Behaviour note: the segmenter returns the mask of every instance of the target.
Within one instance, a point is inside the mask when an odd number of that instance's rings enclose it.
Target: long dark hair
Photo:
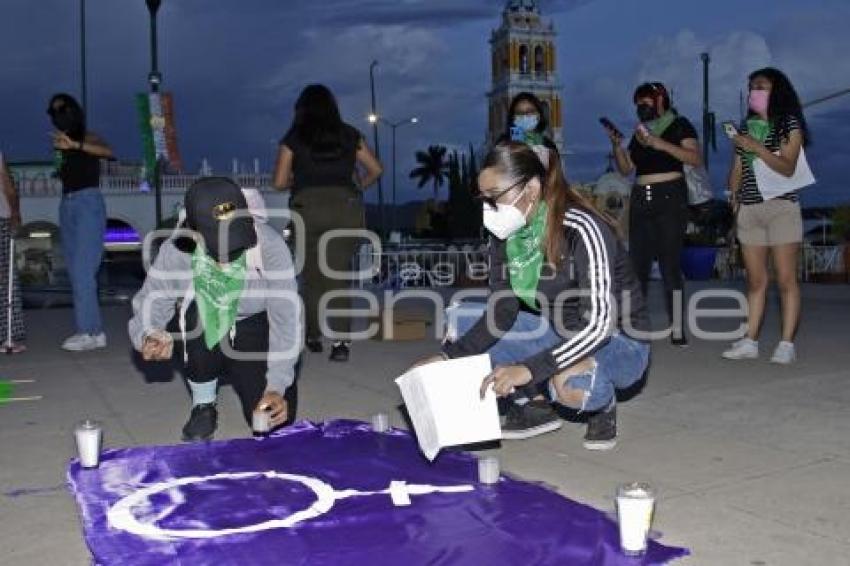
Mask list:
[[[633,93],[633,103],[637,104],[638,100],[642,98],[652,98],[654,102],[657,97],[661,97],[663,111],[670,110],[672,107],[671,98],[668,90],[664,84],[660,82],[647,82],[638,86]]]
[[[510,133],[516,113],[517,106],[523,101],[528,102],[534,106],[540,118],[535,131],[539,133],[545,132],[548,127],[548,124],[543,104],[537,96],[529,92],[520,92],[511,101],[508,112],[506,128],[506,135],[510,140]]]
[[[499,173],[506,176],[511,184],[525,184],[536,178],[540,181],[542,193],[541,197],[547,204],[548,208],[546,230],[543,247],[545,256],[549,263],[556,266],[561,263],[566,243],[563,220],[568,209],[579,209],[591,212],[597,217],[604,218],[582,194],[573,189],[567,181],[560,167],[550,167],[548,171],[536,154],[528,145],[517,142],[507,141],[496,144],[487,155],[482,164],[482,170],[493,167]],[[549,157],[559,161],[559,157],[556,152]]]
[[[295,115],[292,126],[299,139],[309,148],[313,157],[318,160],[339,158],[345,147],[345,125],[341,118],[338,106],[335,97],[328,87],[320,84],[312,84],[303,89],[295,105]]]
[[[773,123],[780,123],[788,117],[793,117],[799,122],[803,138],[803,145],[808,145],[810,136],[807,123],[803,114],[802,107],[799,97],[789,78],[781,71],[772,67],[765,67],[750,74],[748,79],[751,83],[755,78],[762,77],[771,82],[771,92],[768,107],[768,119]],[[750,116],[755,114],[750,110]]]
[[[84,141],[86,133],[86,122],[85,113],[82,107],[73,96],[66,93],[57,93],[52,96],[48,105],[47,112],[56,127],[64,132],[71,138],[76,141]]]

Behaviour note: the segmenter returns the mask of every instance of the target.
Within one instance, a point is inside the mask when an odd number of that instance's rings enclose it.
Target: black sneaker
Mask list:
[[[309,351],[315,353],[321,353],[323,350],[323,345],[321,339],[306,339],[306,346]]]
[[[563,425],[560,418],[552,408],[549,402],[544,400],[534,400],[522,405],[511,403],[507,410],[505,423],[502,427],[502,440],[518,440],[530,438],[557,430]]]
[[[188,421],[184,426],[182,432],[182,440],[186,442],[205,441],[211,439],[217,427],[217,409],[215,403],[197,405],[193,407]]]
[[[350,350],[349,343],[345,342],[335,342],[332,346],[331,352],[329,358],[331,361],[340,362],[347,362],[349,358]]]
[[[672,346],[684,349],[689,347],[689,343],[687,339],[684,335],[677,337],[671,335],[671,344]]]
[[[609,407],[589,416],[587,423],[587,428],[583,444],[586,449],[598,451],[610,450],[616,446],[617,428],[616,403],[612,402]]]

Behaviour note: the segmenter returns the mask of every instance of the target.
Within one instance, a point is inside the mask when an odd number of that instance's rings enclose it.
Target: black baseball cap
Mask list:
[[[230,179],[223,177],[205,177],[192,184],[186,192],[185,203],[187,227],[197,232],[203,239],[208,254],[219,261],[228,262],[235,260],[242,252],[255,246],[257,241],[253,218],[248,211],[248,205],[241,188]]]

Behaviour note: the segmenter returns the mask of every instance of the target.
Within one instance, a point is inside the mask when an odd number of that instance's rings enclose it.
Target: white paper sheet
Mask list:
[[[480,387],[483,380],[492,370],[489,356],[485,354],[434,363],[414,369],[396,379],[415,430],[420,449],[429,460],[433,460],[443,447],[498,440],[501,436],[501,432],[495,393],[489,388],[484,399],[480,398]]]
[[[810,185],[816,182],[805,155],[805,149],[801,147],[795,171],[791,177],[787,177],[775,171],[765,164],[763,160],[756,158],[753,162],[753,169],[758,189],[764,200],[769,200]]]

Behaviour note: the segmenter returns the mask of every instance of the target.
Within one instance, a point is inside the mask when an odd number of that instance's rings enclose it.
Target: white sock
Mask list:
[[[213,379],[213,380],[201,383],[191,381],[191,380],[188,381],[192,396],[193,407],[194,406],[205,404],[215,403],[217,399],[217,379]]]

